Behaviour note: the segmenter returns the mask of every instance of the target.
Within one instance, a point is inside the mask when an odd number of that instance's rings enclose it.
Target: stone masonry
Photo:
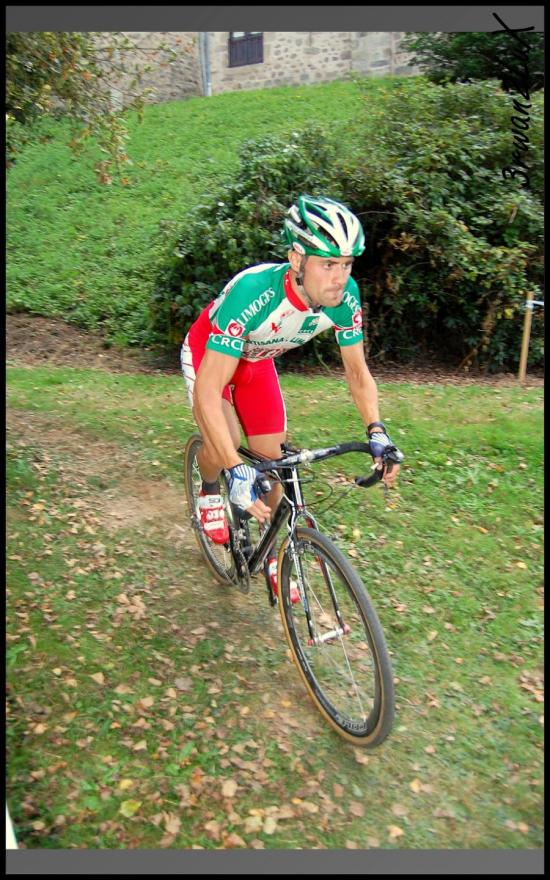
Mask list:
[[[264,32],[263,37],[264,62],[229,68],[228,32],[209,33],[210,53],[210,69],[212,94],[228,91],[263,88],[285,85],[296,85],[343,79],[355,71],[367,76],[379,76],[385,74],[413,74],[419,71],[407,64],[408,54],[399,51],[399,44],[404,32]]]
[[[154,90],[144,98],[147,103],[161,103],[203,94],[202,78],[199,59],[198,34],[189,32],[123,32],[132,47],[130,51],[118,52],[119,57],[128,72],[125,76],[109,77],[113,105],[117,107],[124,106],[130,102],[133,91]],[[141,70],[142,79],[138,86],[132,86],[132,80],[137,70]],[[109,45],[109,37],[106,33],[103,45]]]
[[[126,32],[127,36],[136,47],[124,59],[129,70],[150,65],[152,69],[144,74],[140,88],[150,87],[155,90],[146,100],[152,104],[206,94],[206,80],[209,73],[211,94],[241,90],[316,83],[346,78],[353,71],[369,77],[390,74],[408,75],[418,73],[419,69],[408,65],[408,55],[398,49],[403,32],[263,32],[263,62],[229,68],[229,32],[208,32],[206,57],[200,53],[201,34],[194,32]],[[120,106],[128,102],[131,91],[130,76],[120,77],[112,83],[113,104]],[[165,49],[160,48],[162,43],[177,52],[175,61]]]

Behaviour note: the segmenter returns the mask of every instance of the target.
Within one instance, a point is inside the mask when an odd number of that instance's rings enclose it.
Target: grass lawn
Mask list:
[[[66,368],[10,366],[8,370],[8,628],[7,643],[8,719],[7,798],[19,843],[30,848],[266,848],[533,849],[542,845],[542,390],[505,387],[381,384],[382,413],[394,438],[407,456],[395,501],[387,507],[382,489],[349,489],[348,478],[367,468],[359,455],[324,462],[306,491],[323,527],[352,558],[378,610],[392,656],[396,680],[397,714],[392,736],[377,751],[361,752],[338,738],[312,706],[287,655],[277,609],[270,609],[261,580],[247,597],[215,584],[206,572],[186,522],[180,457],[192,425],[179,376],[132,375]],[[283,375],[292,442],[304,446],[361,437],[360,423],[341,379]]]
[[[363,111],[362,91],[352,82],[338,81],[325,84],[232,93],[146,106],[142,125],[130,115],[128,148],[133,164],[124,171],[130,184],[107,186],[97,183],[93,167],[102,156],[91,145],[82,157],[75,158],[66,144],[71,139],[65,125],[46,123],[52,140],[26,148],[8,175],[8,244],[7,299],[9,309],[65,318],[87,328],[103,328],[111,339],[122,344],[141,342],[148,327],[148,308],[156,272],[170,242],[172,246],[188,215],[214,184],[228,179],[238,166],[238,150],[245,140],[271,134],[290,133],[307,120],[330,124],[332,133],[341,131],[344,142],[352,136],[348,128]],[[369,99],[376,105],[399,78],[385,78],[368,84]]]

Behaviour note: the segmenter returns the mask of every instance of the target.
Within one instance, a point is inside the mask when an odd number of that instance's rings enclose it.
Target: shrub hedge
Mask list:
[[[513,97],[504,93],[495,81],[437,86],[417,77],[398,84],[388,92],[383,106],[373,106],[365,97],[365,113],[336,144],[320,126],[306,126],[289,138],[265,137],[242,144],[239,172],[231,182],[211,192],[190,215],[176,243],[170,241],[170,251],[158,275],[152,301],[152,327],[157,339],[179,341],[204,305],[217,295],[224,283],[241,268],[260,262],[286,260],[286,250],[279,233],[284,212],[300,192],[323,193],[343,201],[361,217],[367,236],[367,250],[353,268],[362,293],[368,333],[366,343],[369,357],[404,362],[427,357],[494,370],[517,368],[526,293],[530,289],[541,299],[543,230],[542,203],[542,92],[531,97],[528,121],[529,148],[524,154],[529,171],[529,187],[522,186],[521,178],[504,179],[502,169],[511,164],[514,147],[510,117],[514,114]],[[337,354],[334,339],[327,333],[291,358],[331,360]],[[542,363],[542,314],[535,312],[529,364]]]

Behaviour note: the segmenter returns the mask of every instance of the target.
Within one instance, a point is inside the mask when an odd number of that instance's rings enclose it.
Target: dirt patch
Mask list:
[[[132,350],[109,347],[102,335],[84,331],[59,319],[23,314],[7,314],[6,329],[6,346],[8,362],[12,364],[41,365],[49,364],[53,365],[100,369],[111,372],[179,374],[180,368],[177,350],[170,356],[163,357],[149,349]],[[372,360],[370,367],[376,381],[381,383],[400,382],[415,384],[434,384],[508,386],[518,386],[517,378],[512,372],[489,375],[477,372],[458,371],[440,364],[431,364],[420,366],[410,366],[379,364]],[[526,378],[525,387],[542,387],[544,383],[543,371],[529,372]],[[301,366],[297,371],[302,375],[309,372],[319,374],[316,368],[308,369]],[[335,369],[327,374],[340,378],[343,374],[343,370]]]
[[[20,363],[33,366],[50,365],[101,369],[111,372],[144,373],[159,372],[175,372],[180,370],[179,363],[175,355],[173,363],[162,362],[162,369],[157,358],[150,350],[124,350],[110,346],[100,334],[87,332],[80,329],[59,319],[23,314],[8,314],[6,322],[6,356],[9,363],[16,364]]]
[[[185,524],[188,518],[185,502],[182,493],[178,493],[168,481],[164,480],[122,480],[113,491],[106,492],[101,500],[105,525],[112,531],[120,529],[148,525],[154,526],[157,532],[161,521],[165,539],[169,538],[179,544],[186,543],[191,540],[190,530],[178,524]]]
[[[50,461],[58,457],[63,460],[62,465],[54,463],[64,481],[70,485],[81,486],[88,496],[94,491],[90,478],[97,480],[97,490],[93,495],[93,508],[109,531],[149,526],[182,546],[192,544],[193,538],[187,525],[188,518],[182,486],[180,491],[165,479],[149,479],[135,476],[135,463],[127,458],[116,444],[92,439],[66,425],[58,426],[50,417],[10,408],[7,415],[8,436],[12,442],[19,442],[39,449],[38,458],[48,467]],[[83,486],[83,478],[89,482]]]

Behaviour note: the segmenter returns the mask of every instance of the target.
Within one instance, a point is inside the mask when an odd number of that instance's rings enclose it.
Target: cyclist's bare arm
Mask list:
[[[230,381],[239,363],[236,358],[207,349],[197,372],[193,396],[194,414],[205,445],[205,452],[209,460],[219,468],[228,468],[240,463],[241,461],[232,439],[230,430],[223,413],[222,398],[223,389]]]
[[[377,387],[366,362],[362,342],[356,344],[342,347],[340,349],[345,370],[346,378],[352,397],[359,413],[366,427],[373,422],[380,421]],[[390,486],[394,483],[399,471],[397,463],[385,477],[386,485]]]
[[[194,388],[194,414],[204,442],[204,451],[199,460],[202,468],[205,463],[215,472],[223,468],[230,468],[243,462],[233,442],[230,430],[224,415],[222,401],[222,393],[224,388],[230,381],[239,362],[236,358],[207,349],[198,370]],[[246,511],[262,522],[269,520],[271,515],[271,509],[258,498]],[[214,475],[202,472],[205,477]]]

